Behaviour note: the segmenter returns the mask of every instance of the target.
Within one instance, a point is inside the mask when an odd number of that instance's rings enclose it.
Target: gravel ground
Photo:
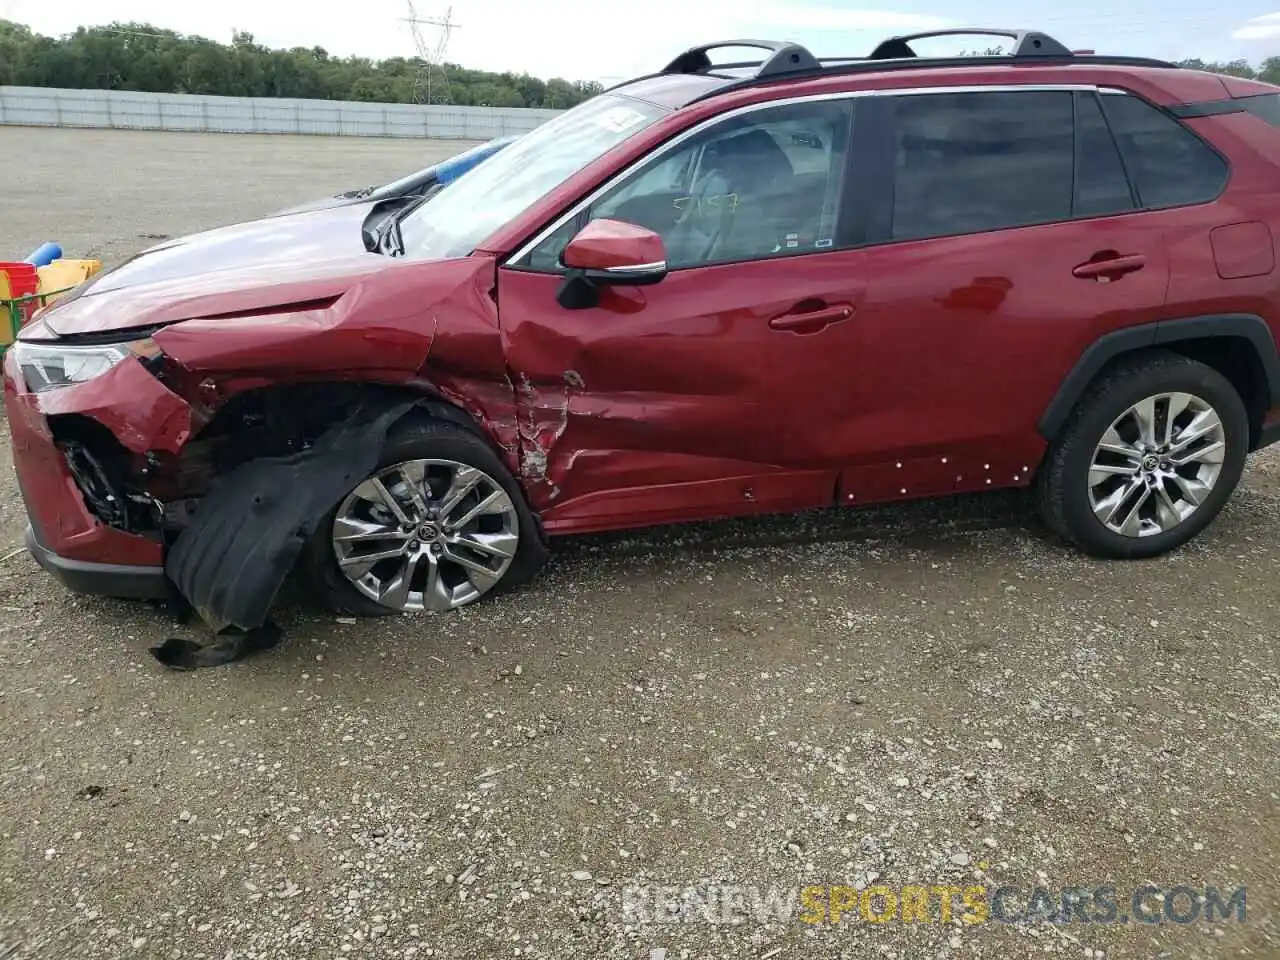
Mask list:
[[[518,957],[723,958],[1280,957],[1280,759],[1280,660],[1273,632],[1280,591],[1280,455],[1257,455],[1224,516],[1191,547],[1157,562],[1087,561],[1045,536],[1018,495],[965,498],[888,509],[754,520],[567,541],[534,585],[446,617],[344,623],[292,599],[281,613],[287,644],[232,666],[187,674],[165,672],[146,651],[176,629],[150,607],[69,596],[19,552],[0,562],[0,957],[152,958]],[[462,144],[0,129],[0,248],[19,256],[45,239],[111,260],[166,234],[178,234],[399,174]],[[851,916],[832,926],[789,922],[642,924],[622,912],[624,887],[640,884],[855,885],[1116,886],[1121,906],[1139,885],[1248,887],[1247,921],[1144,924],[869,923]],[[0,556],[18,549],[24,520],[4,438],[0,482]]]

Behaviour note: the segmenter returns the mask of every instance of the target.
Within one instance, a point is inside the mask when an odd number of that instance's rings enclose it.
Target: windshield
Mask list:
[[[604,93],[539,126],[436,194],[429,204],[423,204],[407,215],[400,225],[406,258],[430,259],[468,256],[479,243],[601,155],[668,114],[665,108],[620,96]]]

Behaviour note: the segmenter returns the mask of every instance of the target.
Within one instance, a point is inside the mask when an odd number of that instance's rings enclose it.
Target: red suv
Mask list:
[[[798,44],[740,41],[699,47],[548,122],[423,202],[366,203],[225,227],[160,245],[103,274],[39,315],[4,358],[5,398],[35,559],[72,589],[118,596],[185,598],[214,628],[259,626],[283,580],[296,569],[335,607],[361,615],[455,608],[537,572],[555,535],[1033,485],[1048,525],[1085,552],[1119,558],[1154,556],[1186,542],[1212,521],[1236,486],[1248,453],[1280,438],[1280,288],[1274,233],[1280,222],[1280,88],[1146,60],[1075,54],[1040,32],[960,31],[1011,36],[1008,55],[938,60],[916,56],[913,36],[889,39],[864,59],[818,60]],[[714,65],[709,53],[734,46],[764,51],[759,61]]]

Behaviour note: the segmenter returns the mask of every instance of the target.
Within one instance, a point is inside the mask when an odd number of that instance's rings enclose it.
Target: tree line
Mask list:
[[[1280,85],[1280,56],[1265,58],[1257,68],[1244,60],[1237,60],[1226,63],[1208,62],[1197,59],[1181,60],[1180,66],[1195,69],[1206,70],[1247,79],[1253,79]]]
[[[334,57],[321,47],[274,49],[256,43],[251,33],[236,32],[230,45],[139,23],[114,23],[104,27],[80,28],[57,39],[37,34],[24,25],[0,19],[0,85],[13,85],[261,97],[278,97],[399,103],[424,102],[503,107],[569,108],[601,91],[601,84],[557,78],[544,80],[526,74],[484,72],[446,63],[442,71],[434,72],[428,87],[423,61],[413,58]],[[1280,84],[1280,57],[1269,57],[1256,67],[1244,60],[1221,63],[1192,59],[1181,61],[1181,65]]]
[[[104,27],[82,28],[57,39],[41,35],[20,24],[0,19],[0,85],[10,85],[260,97],[277,97],[400,103],[429,101],[423,61],[400,57],[377,60],[359,57],[336,57],[321,47],[272,49],[257,43],[250,33],[237,32],[229,45],[140,23],[114,23]],[[600,83],[535,78],[526,74],[484,72],[446,64],[447,91],[437,69],[432,76],[429,102],[498,107],[569,108],[601,91]]]
[[[1199,59],[1187,59],[1175,61],[1178,66],[1189,69],[1201,70],[1248,79],[1254,79],[1273,84],[1280,84],[1280,57],[1268,57],[1256,67],[1243,59],[1226,62],[1206,61]],[[979,50],[967,50],[961,53],[965,56],[998,56],[1007,52],[1003,46],[994,46]]]

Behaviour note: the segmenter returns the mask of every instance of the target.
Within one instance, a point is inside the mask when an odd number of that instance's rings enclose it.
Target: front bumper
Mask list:
[[[131,566],[76,560],[60,556],[41,543],[33,527],[28,524],[25,534],[25,547],[42,568],[73,592],[125,599],[147,599],[162,600],[171,596],[171,590],[162,566]]]
[[[90,512],[63,455],[52,437],[41,396],[27,392],[16,369],[12,351],[6,351],[3,359],[4,379],[4,403],[9,425],[14,467],[31,530],[27,544],[36,560],[74,589],[93,573],[111,569],[124,570],[123,580],[130,583],[138,570],[152,570],[163,579],[163,548],[158,541],[109,527]],[[68,387],[69,396],[56,398],[64,402],[63,412],[73,412],[66,401],[76,397]],[[84,402],[87,412],[99,412],[90,394]],[[137,595],[133,590],[109,595]],[[87,592],[102,592],[91,588]]]

